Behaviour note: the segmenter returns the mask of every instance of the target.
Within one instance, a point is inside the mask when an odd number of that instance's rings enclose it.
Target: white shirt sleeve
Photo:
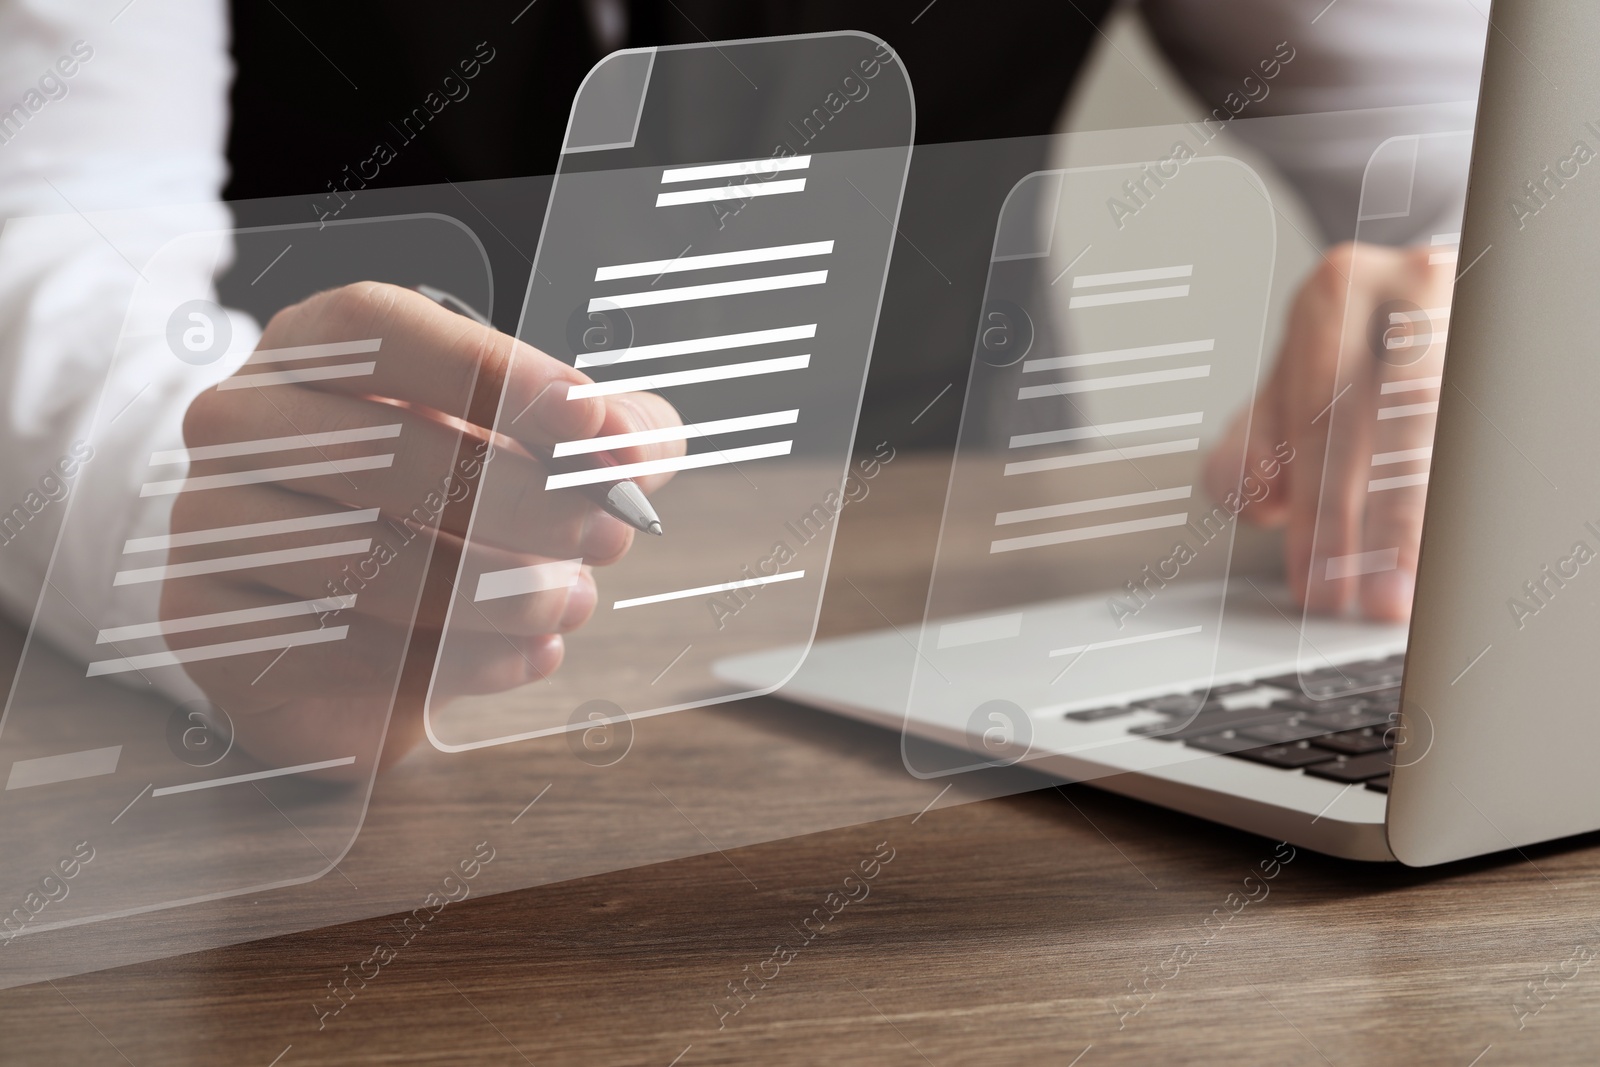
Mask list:
[[[107,619],[105,606],[127,530],[164,525],[171,498],[139,499],[154,442],[174,440],[189,402],[200,389],[235,370],[238,359],[218,361],[203,382],[155,338],[125,354],[117,373],[148,384],[141,401],[96,436],[95,413],[141,267],[163,245],[186,230],[227,230],[232,219],[222,202],[231,64],[227,44],[227,10],[222,0],[137,0],[120,10],[99,0],[11,0],[0,5],[0,274],[0,607],[21,623],[32,617],[54,552],[53,584],[93,627],[156,619],[159,582]],[[199,296],[214,295],[213,277],[227,265],[232,243],[225,255],[181,261],[178,281]],[[237,350],[249,353],[259,329],[244,316],[232,317]],[[57,546],[66,483],[70,483],[72,518]],[[89,649],[66,650],[85,658]]]
[[[1142,11],[1153,36],[1209,110],[1223,106],[1230,93],[1246,96],[1245,78],[1261,82],[1261,61],[1271,59],[1283,44],[1295,57],[1244,106],[1240,119],[1344,112],[1337,121],[1318,123],[1319,136],[1308,138],[1305,125],[1290,120],[1231,124],[1238,134],[1265,153],[1303,195],[1329,241],[1353,237],[1363,174],[1374,149],[1387,137],[1453,128],[1470,129],[1481,76],[1488,0],[1336,0],[1328,4],[1294,0],[1141,0]],[[1467,175],[1430,178],[1435,187],[1416,189],[1413,214],[1418,224],[1412,238],[1425,238],[1435,219],[1458,213]],[[1373,109],[1465,102],[1469,106],[1436,110],[1433,129],[1418,129],[1415,115]]]

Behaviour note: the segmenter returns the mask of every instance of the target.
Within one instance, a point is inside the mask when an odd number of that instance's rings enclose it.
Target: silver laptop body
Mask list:
[[[1231,581],[1214,677],[1191,680],[1247,703],[1289,693],[1251,683],[1297,675],[1308,644],[1330,663],[1372,664],[1406,651],[1388,793],[1136,734],[1139,728],[1163,729],[1159,712],[1141,709],[1098,720],[1073,701],[1030,711],[1029,767],[1341,857],[1429,865],[1600,829],[1600,727],[1595,666],[1600,624],[1600,365],[1592,321],[1600,290],[1600,112],[1584,104],[1600,97],[1600,8],[1570,0],[1498,0],[1488,44],[1454,302],[1411,629],[1308,619],[1299,633],[1300,610],[1260,579]],[[904,732],[906,740],[976,750],[981,739],[907,711],[906,639],[890,630],[816,642],[800,672],[779,692],[787,698]],[[730,678],[765,677],[760,654],[724,661],[719,670]],[[1100,608],[1085,601],[1039,605],[1035,611],[1071,614]],[[1006,671],[1005,648],[997,647],[992,671]],[[1161,695],[1129,690],[1125,703]]]

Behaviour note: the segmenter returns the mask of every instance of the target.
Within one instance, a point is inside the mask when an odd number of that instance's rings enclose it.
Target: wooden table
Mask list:
[[[1069,1063],[1480,1064],[1592,1062],[1600,1025],[1600,970],[1588,945],[1600,944],[1600,852],[1593,837],[1430,871],[1353,864],[1277,848],[1274,843],[1079,786],[963,803],[1018,783],[939,788],[904,775],[895,736],[769,700],[643,720],[633,753],[615,768],[587,768],[559,746],[505,751],[466,786],[429,750],[381,775],[361,836],[339,871],[396,912],[0,991],[0,1064],[211,1064],[484,1063],[693,1065],[715,1063]],[[932,528],[907,540],[905,516],[937,514],[943,483],[936,467],[899,459],[845,523],[824,621],[833,633],[918,618]],[[452,902],[398,950],[402,915],[438,883],[440,869],[395,871],[394,855],[462,858],[473,851],[462,827],[483,827],[498,856],[486,871],[509,870],[532,854],[556,882]],[[102,963],[209,928],[218,943],[297,921],[269,894],[107,926]],[[1242,906],[1243,878],[1278,857],[1268,896]],[[337,1003],[326,986],[359,969],[370,977]],[[331,874],[306,890],[336,901],[343,884]],[[561,848],[588,833],[608,842],[579,856]],[[533,809],[517,810],[546,783],[551,792]],[[893,815],[852,825],[851,811]],[[616,868],[578,879],[584,863]],[[373,964],[378,943],[394,954]]]

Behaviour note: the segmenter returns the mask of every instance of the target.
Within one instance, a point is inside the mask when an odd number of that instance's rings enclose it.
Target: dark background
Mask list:
[[[527,0],[456,6],[421,2],[333,5],[297,0],[239,0],[232,5],[236,71],[228,152],[233,174],[224,194],[233,201],[288,197],[280,202],[237,204],[240,226],[313,221],[340,201],[327,198],[384,141],[396,150],[366,189],[433,186],[419,201],[459,218],[477,232],[489,253],[495,280],[495,319],[501,329],[513,330],[535,251],[548,183],[506,182],[554,172],[574,92],[600,54],[580,0]],[[975,4],[969,0],[757,3],[714,0],[630,0],[626,48],[851,29],[873,33],[893,46],[911,80],[916,102],[916,141],[857,440],[858,453],[885,439],[899,447],[948,447],[954,441],[999,206],[1017,179],[1045,164],[1047,140],[1110,2]],[[405,141],[397,126],[450,76],[461,77],[460,61],[491,53],[461,99],[446,104],[414,140]],[[274,309],[247,285],[262,267],[240,261],[223,285],[224,297],[262,315]],[[340,219],[378,214],[374,197],[357,195],[340,210]],[[952,389],[921,418],[921,410],[952,382]]]

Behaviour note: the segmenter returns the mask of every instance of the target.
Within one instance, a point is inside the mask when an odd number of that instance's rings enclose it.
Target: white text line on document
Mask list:
[[[356,593],[320,599],[278,604],[161,621],[120,626],[98,631],[96,644],[145,639],[172,634],[338,611],[353,607],[357,599]]]
[[[636,346],[609,352],[580,354],[575,361],[576,367],[605,366],[627,362],[739,348],[786,341],[811,339],[816,336],[817,325],[813,324],[737,333]]]
[[[401,432],[400,423],[318,433],[152,452],[148,465],[153,466],[255,455],[283,451],[331,446],[396,438]]]
[[[1442,384],[1442,376],[1434,376],[1386,382],[1380,386],[1380,393],[1385,395],[1406,392],[1427,390],[1440,388]]]
[[[1128,460],[1198,451],[1200,439],[1183,440],[1105,449],[1028,461],[1020,461],[1006,464],[1003,474],[1009,476],[1117,462]]]
[[[664,372],[638,377],[572,386],[567,393],[568,399],[577,399],[686,385],[804,369],[809,366],[810,354],[801,355],[682,371]]]
[[[799,409],[783,411],[604,436],[558,444],[552,451],[553,458],[677,440],[688,440],[761,428],[797,423]]]
[[[376,365],[373,361],[359,363],[237,375],[225,379],[215,387],[221,391],[295,384],[306,382],[338,379],[373,375]]]
[[[1438,401],[1406,405],[1396,405],[1379,408],[1377,414],[1378,420],[1388,420],[1398,418],[1417,416],[1436,413],[1438,409]]]
[[[1375,467],[1416,461],[1431,460],[1433,450],[1431,446],[1420,448],[1373,454],[1371,465]]]
[[[1086,288],[1193,277],[1193,265],[1186,265],[1077,276],[1073,282],[1073,288]]]
[[[1185,499],[1192,497],[1192,485],[1106,497],[997,513],[995,525],[1006,525],[1043,519],[1056,518]]]
[[[596,268],[594,280],[599,282],[640,277],[657,277],[663,274],[810,257],[831,254],[834,248],[834,241],[828,240],[766,247],[737,251],[678,257],[671,260],[654,260]]]
[[[1203,627],[1199,625],[1139,636],[1109,640],[1053,650],[1048,654],[1052,658],[1078,654],[1091,651],[1186,636],[1202,632]]]
[[[320,462],[147,483],[141,487],[140,497],[171,495],[179,493],[301,479],[387,468],[392,466],[395,457],[392,453]]]
[[[350,765],[357,761],[354,756],[273,769],[155,789],[151,793],[152,798],[157,797],[250,782]]]
[[[498,571],[487,572],[480,575],[473,598],[475,602],[521,596],[563,588],[569,588],[576,583],[581,573],[582,558],[575,558]]]
[[[269,551],[117,572],[114,577],[114,586],[144,583],[199,575],[228,572],[364,553],[370,550],[372,542],[369,538],[299,548]]]
[[[1190,294],[1190,285],[1155,287],[1072,297],[1069,301],[1069,309],[1092,307],[1184,298]]]
[[[602,467],[548,476],[546,490],[552,490],[650,475],[696,469],[788,455],[792,448],[792,440],[752,446],[693,454],[678,457]]]
[[[1092,540],[1183,526],[1188,522],[1188,513],[1175,513],[1169,515],[1098,525],[993,541],[989,550],[993,554]]]
[[[381,346],[381,337],[349,341],[334,342],[270,349],[258,349],[249,356],[244,365],[249,366],[259,364],[285,362],[378,352]]]
[[[1076,355],[1023,361],[1022,368],[1023,373],[1069,369],[1168,356],[1209,353],[1215,350],[1215,339],[1162,344]]]
[[[1377,492],[1428,485],[1429,475],[1425,472],[1422,473],[1370,480],[1368,484],[1368,492]]]
[[[208,660],[343,640],[348,634],[348,625],[187,648],[110,660],[90,662],[86,677],[91,677]]]
[[[660,183],[665,184],[733,177],[741,177],[808,169],[811,161],[811,155],[782,157],[765,157],[751,160],[665,169]]]
[[[744,200],[754,197],[779,195],[804,192],[806,185],[806,178],[775,180],[726,186],[658,193],[656,201],[656,207],[664,207],[706,203],[733,199]]]
[[[12,764],[6,786],[7,790],[54,784],[114,773],[123,747],[119,745],[17,761]]]
[[[1012,436],[1008,447],[1018,448],[1112,437],[1135,433],[1201,424],[1203,417],[1203,412],[1191,412],[1176,415],[1124,421]]]
[[[800,570],[751,579],[741,580],[615,601],[613,605],[614,610],[684,599],[799,579],[804,578],[806,571]]]
[[[590,300],[587,310],[591,313],[616,309],[637,307],[797,288],[824,284],[828,276],[828,270],[819,270],[722,282],[621,294],[609,297],[597,297]]]
[[[301,518],[276,520],[174,534],[129,539],[124,543],[123,554],[129,554],[237,540],[279,535],[375,522],[380,514],[380,509],[373,508],[310,516]]]
[[[1211,365],[1203,365],[1163,371],[1156,371],[1125,375],[1109,376],[1037,386],[1020,387],[1018,395],[1019,400],[1102,391],[1112,389],[1134,387],[1210,377]]]

